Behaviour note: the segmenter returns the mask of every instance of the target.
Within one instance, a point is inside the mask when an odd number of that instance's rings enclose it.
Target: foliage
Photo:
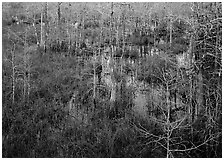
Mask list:
[[[18,158],[42,157],[75,158],[85,157],[92,158],[127,158],[190,157],[200,157],[214,158],[222,156],[221,127],[222,107],[221,78],[222,16],[221,3],[61,3],[48,3],[3,3],[3,20],[2,88],[2,149],[3,157]],[[133,107],[139,105],[135,102],[137,95],[145,95],[146,103],[144,115],[139,115],[133,111]],[[179,66],[177,56],[186,55],[191,58],[189,67]],[[104,73],[103,58],[108,54],[111,59],[109,66],[110,73]],[[107,74],[111,77],[111,82],[115,87],[111,89],[106,82]],[[115,101],[111,100],[113,90],[115,93]],[[45,44],[40,44],[41,40]]]

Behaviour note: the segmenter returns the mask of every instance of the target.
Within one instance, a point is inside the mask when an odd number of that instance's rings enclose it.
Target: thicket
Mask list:
[[[221,89],[222,17],[221,3],[172,3],[168,4],[160,3],[98,3],[98,11],[95,3],[3,3],[2,72],[2,150],[3,157],[89,157],[95,158],[116,157],[168,157],[222,157],[222,118]],[[145,91],[150,90],[152,99],[148,102],[147,107],[146,117],[136,115],[132,110],[137,90],[141,87],[143,81]],[[114,72],[108,74],[115,87],[110,87],[103,81],[107,75],[103,75],[102,56],[108,52],[112,61],[110,65]],[[129,76],[135,79],[131,86],[127,85]],[[144,85],[150,85],[149,89]],[[147,11],[142,13],[141,9]]]

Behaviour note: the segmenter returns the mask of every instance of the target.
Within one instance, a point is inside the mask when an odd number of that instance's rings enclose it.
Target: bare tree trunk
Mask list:
[[[114,14],[113,7],[114,5],[112,1],[111,6],[111,11],[110,24],[110,45],[109,43],[111,50],[111,57],[113,57],[113,12]]]
[[[45,33],[44,36],[45,34],[44,43],[44,50],[46,54],[47,50],[47,45],[49,32],[49,28],[48,17],[48,2],[46,2],[45,5],[44,14],[46,15],[44,16],[45,22],[44,20],[45,26]]]
[[[13,48],[11,52],[12,58],[11,62],[12,64],[12,101],[14,105],[15,102],[15,67],[16,69],[15,62],[15,45],[14,43]]]
[[[94,72],[93,87],[93,110],[95,110],[96,106],[96,54],[94,51],[94,60],[93,64]]]
[[[24,82],[24,86],[23,91],[24,96],[23,94],[24,104],[26,103],[26,97],[27,89],[26,91],[27,85],[27,73],[26,75],[27,71],[27,61],[28,63],[27,56],[27,50],[28,46],[27,41],[27,30],[25,30],[25,37],[24,52],[23,58],[24,64],[24,72],[23,76],[24,80],[23,78]]]
[[[170,43],[170,47],[171,49],[172,41],[172,16],[170,19],[170,35],[169,39]]]
[[[191,76],[190,79],[190,98],[191,102],[189,115],[190,113],[191,117],[191,122],[194,122],[195,119],[197,119],[198,111],[199,109],[196,104],[196,89],[195,91],[197,84],[195,84],[195,78]],[[190,66],[194,65],[193,64],[194,58],[193,53],[194,55],[194,35],[191,35],[190,41],[189,56],[190,62]]]
[[[221,72],[217,64],[218,64],[218,62],[219,52],[217,48],[219,47],[219,38],[220,38],[217,34],[216,37],[216,41],[215,46],[216,50],[215,55],[215,71],[218,72],[218,76],[217,76],[218,78],[217,83],[216,94],[215,107],[216,105],[215,110],[215,118],[217,121],[219,117],[218,114],[219,116],[218,110],[219,112],[218,106],[219,108],[219,98],[221,94],[219,91],[219,88],[217,87],[221,86],[220,80],[222,79],[221,76]],[[217,3],[215,3],[213,8],[216,8],[215,20],[216,19],[218,18],[218,10]],[[217,23],[216,28],[218,28],[218,24]]]
[[[58,7],[57,11],[58,17],[58,26],[60,26],[61,20],[61,10],[60,6],[62,3],[63,2],[58,2]]]
[[[34,16],[33,22],[32,26],[33,25],[35,31],[36,41],[37,39],[37,44],[39,47],[40,43],[38,39],[37,29],[35,25],[36,17]]]
[[[204,108],[205,106],[205,100],[204,102],[205,97],[204,92],[205,92],[204,88],[205,86],[203,84],[203,78],[202,69],[200,69],[198,75],[197,84],[198,82],[197,87],[198,85],[197,95],[197,99],[198,109],[197,109],[199,114],[202,113],[208,109]]]
[[[75,32],[74,30],[75,38],[75,49],[77,49],[79,45],[78,44],[79,35],[78,31],[79,27],[78,28],[79,23],[77,22],[78,18],[78,15],[76,14],[75,13],[76,17],[76,23],[74,24]]]
[[[69,19],[67,21],[67,31],[69,44],[68,45],[68,50],[70,57],[71,55],[71,44],[72,46],[71,37],[72,36],[70,26],[71,28],[71,15],[72,17],[71,12],[71,3],[67,4],[69,5],[68,9],[69,7]]]
[[[41,35],[40,40],[41,38],[40,43],[41,48],[44,44],[43,41],[43,13],[41,11],[41,31],[40,35],[41,33],[40,37]]]
[[[29,62],[30,60],[28,55],[28,60],[27,69],[28,73],[27,76],[27,83],[28,87],[27,92],[27,101],[29,104],[29,100],[31,88],[30,84],[31,80],[31,76],[30,63]]]
[[[120,20],[120,16],[119,16],[117,21],[116,28],[116,48],[117,46],[116,50],[117,52],[117,47],[118,49],[120,45],[119,44],[119,30]]]
[[[112,84],[111,87],[111,95],[110,99],[112,106],[111,104],[111,108],[114,108],[115,103],[116,99],[116,91],[117,85],[114,75],[114,71],[113,62],[111,62],[110,70],[111,84]]]
[[[61,30],[61,10],[60,5],[61,7],[62,2],[58,2],[57,14],[58,16],[58,22],[57,26],[58,28],[57,39],[57,43],[60,44],[60,40]]]
[[[167,134],[166,135],[166,142],[167,146],[166,144],[167,155],[166,153],[168,159],[170,156],[170,134],[171,136],[170,131],[170,120],[171,114],[170,116],[171,112],[170,114],[171,108],[169,98],[170,97],[170,93],[168,83],[166,83],[166,100],[167,110],[166,129]]]

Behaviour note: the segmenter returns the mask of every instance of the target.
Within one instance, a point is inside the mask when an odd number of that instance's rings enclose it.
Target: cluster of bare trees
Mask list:
[[[87,123],[100,108],[104,109],[105,117],[111,119],[120,117],[131,118],[127,116],[135,103],[137,92],[148,91],[149,101],[147,101],[145,113],[148,117],[143,120],[148,121],[148,125],[155,124],[163,129],[161,133],[154,133],[138,124],[130,122],[147,141],[144,145],[154,147],[153,151],[159,149],[166,151],[166,158],[184,155],[192,155],[195,150],[204,149],[208,152],[211,148],[215,155],[220,145],[221,130],[220,126],[222,113],[221,94],[221,82],[222,68],[221,64],[222,42],[222,18],[221,3],[188,3],[189,15],[175,13],[174,7],[168,5],[161,10],[153,10],[149,3],[138,4],[134,3],[107,3],[107,12],[93,4],[97,9],[92,9],[88,3],[46,3],[41,3],[39,13],[31,13],[29,7],[25,7],[23,15],[12,17],[6,28],[10,45],[10,56],[3,56],[4,65],[9,63],[12,69],[10,78],[11,82],[10,91],[5,94],[11,96],[13,106],[18,101],[18,97],[24,102],[25,106],[29,104],[32,90],[36,87],[32,77],[39,74],[32,63],[37,53],[43,57],[51,54],[52,62],[55,55],[60,55],[64,58],[68,57],[76,59],[74,69],[78,75],[77,79],[82,82],[87,82],[85,91],[74,91],[73,96],[68,102],[70,115]],[[22,33],[16,33],[12,28],[20,25],[24,28]],[[17,89],[20,85],[22,89],[22,97],[18,96]],[[111,143],[115,142],[116,135],[111,132]],[[147,12],[142,13],[137,9],[138,5]],[[15,54],[18,48],[22,50],[22,54]],[[73,7],[77,5],[81,8],[76,12]],[[111,144],[111,155],[113,154],[113,144]],[[191,133],[184,136],[187,132]]]

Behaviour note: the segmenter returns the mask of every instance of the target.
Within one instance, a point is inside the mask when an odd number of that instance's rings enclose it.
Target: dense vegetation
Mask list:
[[[168,157],[213,158],[222,157],[222,80],[221,58],[222,48],[222,3],[3,3],[2,10],[2,147],[3,157],[90,157],[94,158],[121,157],[127,158],[138,157],[157,158]]]

